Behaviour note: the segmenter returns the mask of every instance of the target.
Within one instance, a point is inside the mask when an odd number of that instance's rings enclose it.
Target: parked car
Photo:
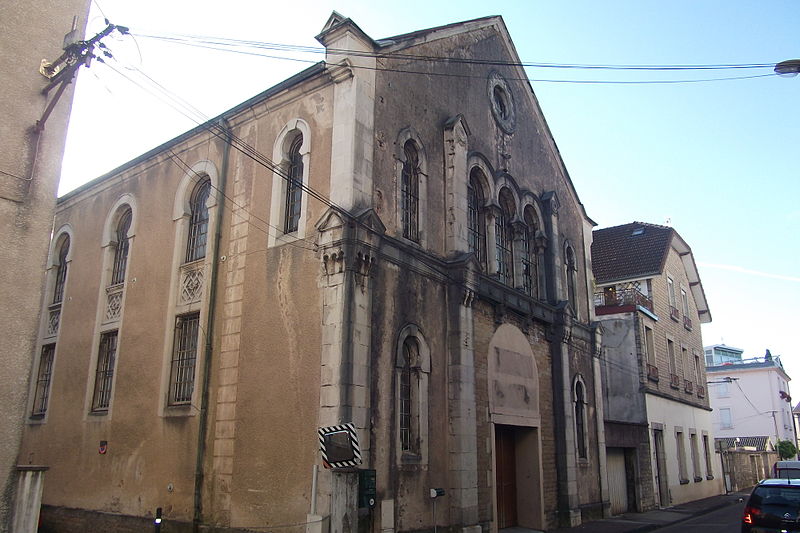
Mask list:
[[[792,478],[796,479],[800,478],[800,461],[777,461],[773,466],[773,478]]]
[[[800,532],[800,478],[791,479],[783,478],[781,479],[765,479],[758,483],[751,493],[744,510],[741,533],[769,533]]]

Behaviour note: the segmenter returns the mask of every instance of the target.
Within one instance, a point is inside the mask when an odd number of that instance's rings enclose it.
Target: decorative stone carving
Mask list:
[[[183,266],[181,270],[181,278],[179,300],[179,305],[184,305],[199,302],[203,293],[204,287],[204,265],[202,264],[188,265]]]
[[[59,329],[60,321],[60,313],[61,309],[60,305],[50,309],[48,314],[48,318],[45,336],[50,337],[57,335]]]
[[[106,308],[103,322],[107,323],[119,320],[121,315],[123,294],[124,286],[120,285],[107,288],[107,297]]]
[[[325,275],[331,275],[341,273],[344,271],[344,252],[341,250],[336,250],[332,252],[324,254],[322,258],[323,260],[323,267]]]

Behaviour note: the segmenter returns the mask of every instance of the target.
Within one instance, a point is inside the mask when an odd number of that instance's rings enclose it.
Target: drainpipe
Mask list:
[[[231,133],[229,123],[222,117],[217,127],[223,131],[223,135],[210,131],[220,139],[224,134],[224,140],[226,144],[223,157],[218,194],[222,196],[218,202],[214,247],[214,257],[211,264],[211,277],[209,287],[209,303],[206,324],[206,336],[198,427],[197,455],[195,468],[194,509],[192,528],[193,533],[198,533],[202,518],[202,491],[204,479],[204,459],[206,451],[206,436],[208,424],[208,403],[212,354],[213,350],[213,329],[216,306],[216,292],[219,268],[218,261],[219,248],[221,237],[227,176],[231,143]]]

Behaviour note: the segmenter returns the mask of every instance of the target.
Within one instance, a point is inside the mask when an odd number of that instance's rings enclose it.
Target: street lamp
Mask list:
[[[774,68],[774,72],[778,75],[784,77],[793,77],[800,73],[800,59],[790,59],[777,63]]]

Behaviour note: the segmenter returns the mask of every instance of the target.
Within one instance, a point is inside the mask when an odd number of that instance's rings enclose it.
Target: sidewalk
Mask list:
[[[550,533],[574,533],[588,531],[595,533],[644,533],[687,520],[695,516],[701,515],[737,503],[741,499],[746,501],[752,489],[746,490],[725,495],[720,495],[690,502],[663,509],[659,509],[642,513],[628,513],[610,518],[585,523],[577,527],[552,530]]]

